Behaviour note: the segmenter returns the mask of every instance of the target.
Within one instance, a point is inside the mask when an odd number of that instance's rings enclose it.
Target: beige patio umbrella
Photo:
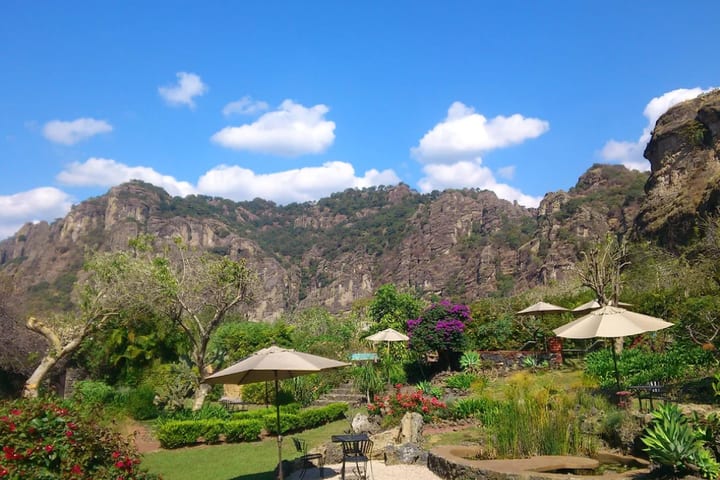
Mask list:
[[[545,302],[539,302],[515,313],[518,315],[541,315],[545,313],[567,312],[568,310],[566,308]]]
[[[515,313],[520,316],[538,316],[541,320],[545,314],[562,313],[570,311],[563,307],[541,301]],[[537,345],[537,338],[540,328],[536,327],[532,333],[533,336],[532,343]],[[523,327],[530,330],[527,326],[520,322]]]
[[[289,349],[284,349],[276,346],[272,346],[254,353],[235,364],[205,378],[204,382],[210,384],[247,384],[274,380],[276,404],[276,416],[278,436],[278,461],[279,479],[283,480],[282,461],[282,441],[280,417],[280,408],[278,398],[279,380],[292,378],[347,366],[351,364]]]
[[[620,307],[605,306],[553,330],[557,336],[574,339],[603,338],[616,338],[656,331],[673,326],[673,324],[658,318],[630,311]],[[612,351],[617,385],[620,389],[620,380],[617,365],[617,357],[614,347]]]
[[[367,340],[373,342],[400,342],[409,340],[408,336],[392,328],[388,328],[371,335],[364,338]]]
[[[597,300],[592,300],[570,310],[574,313],[583,313],[598,309],[602,306]],[[623,307],[628,307],[633,305],[623,302],[617,302],[616,306]]]

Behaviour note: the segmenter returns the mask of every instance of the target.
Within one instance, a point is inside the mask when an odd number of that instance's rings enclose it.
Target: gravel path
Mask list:
[[[419,465],[393,465],[389,466],[385,465],[383,461],[374,460],[372,463],[372,476],[369,475],[369,480],[402,480],[406,479],[419,480],[443,480],[430,471],[427,467]],[[323,478],[339,480],[340,476],[341,464],[334,464],[332,465],[325,465],[323,472]],[[319,480],[320,477],[318,468],[309,468],[302,480]],[[301,471],[297,471],[292,474],[285,480],[299,480]],[[348,479],[355,478],[348,476]]]

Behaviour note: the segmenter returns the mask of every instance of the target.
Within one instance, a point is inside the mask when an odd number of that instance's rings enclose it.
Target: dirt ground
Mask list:
[[[122,436],[133,438],[136,447],[139,453],[143,454],[149,452],[156,451],[161,449],[160,443],[153,435],[149,428],[144,424],[136,422],[129,422],[121,426],[121,430]]]

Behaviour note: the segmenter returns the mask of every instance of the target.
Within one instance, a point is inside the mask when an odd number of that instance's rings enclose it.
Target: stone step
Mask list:
[[[347,384],[340,385],[329,392],[323,395],[312,404],[320,406],[338,402],[344,402],[352,405],[362,403],[365,401],[364,395],[356,390],[351,383],[345,383]]]

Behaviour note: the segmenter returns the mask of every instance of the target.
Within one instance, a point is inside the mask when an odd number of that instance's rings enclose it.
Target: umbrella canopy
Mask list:
[[[576,313],[585,312],[598,309],[602,306],[597,300],[592,300],[572,309],[571,311]],[[623,302],[618,302],[616,306],[624,307],[631,306],[631,304]]]
[[[268,381],[274,381],[276,398],[276,416],[278,436],[278,459],[279,479],[283,479],[282,458],[282,444],[280,417],[280,410],[278,398],[279,380],[292,378],[347,366],[351,364],[314,355],[273,346],[258,351],[235,364],[205,378],[204,382],[210,384],[247,384]]]
[[[515,313],[518,315],[531,315],[548,313],[561,312],[565,312],[569,311],[565,308],[545,302],[539,302]]]
[[[366,340],[373,342],[398,342],[410,340],[408,336],[391,328],[388,328],[369,336],[365,337]]]
[[[605,306],[553,330],[556,335],[560,337],[575,339],[583,339],[600,337],[605,338],[615,338],[622,337],[660,330],[674,325],[658,318],[630,311],[619,307]],[[620,380],[615,349],[612,349],[617,387],[620,389]]]
[[[557,336],[576,339],[583,339],[599,337],[608,338],[622,337],[660,330],[674,325],[658,318],[630,311],[619,307],[605,306],[594,311],[554,330]]]

